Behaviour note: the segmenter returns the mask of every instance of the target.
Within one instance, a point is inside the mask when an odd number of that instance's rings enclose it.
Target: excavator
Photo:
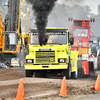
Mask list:
[[[20,55],[21,51],[22,48],[23,50],[23,46],[28,47],[29,43],[29,7],[27,3],[26,4],[25,0],[8,0],[8,4],[6,5],[8,9],[8,13],[7,13],[5,18],[4,23],[3,23],[1,15],[1,12],[0,15],[0,59],[1,65],[0,65],[1,67],[3,62],[3,65],[7,66],[11,66],[11,60],[12,58],[16,58]],[[21,67],[21,62],[19,59],[19,64]]]

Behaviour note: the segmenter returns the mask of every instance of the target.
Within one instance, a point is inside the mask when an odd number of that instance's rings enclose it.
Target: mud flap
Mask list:
[[[82,63],[82,67],[84,72],[83,71],[83,75],[89,75],[89,62],[87,61],[83,61]]]
[[[94,65],[92,61],[83,61],[82,66],[84,70],[84,71],[83,75],[87,75],[91,77],[95,76],[95,74]]]

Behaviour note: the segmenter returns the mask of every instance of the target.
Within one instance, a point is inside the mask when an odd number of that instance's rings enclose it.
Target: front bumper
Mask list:
[[[58,65],[26,65],[24,66],[26,70],[45,70],[43,69],[47,70],[58,69],[67,69],[68,67],[68,65],[66,64],[62,64]]]

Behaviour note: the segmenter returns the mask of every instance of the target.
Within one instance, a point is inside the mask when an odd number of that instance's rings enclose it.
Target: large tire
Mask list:
[[[82,66],[82,62],[84,62],[82,60],[78,60],[77,64],[78,72],[78,78],[82,78],[84,74],[84,70]]]
[[[78,77],[78,70],[76,71],[71,73],[72,80],[73,79],[77,79]]]
[[[25,70],[26,77],[32,77],[33,75],[33,70]]]
[[[89,61],[89,76],[91,77],[95,77],[95,72],[94,65],[93,61]]]
[[[66,78],[66,79],[70,79],[71,77],[71,67],[70,56],[69,58],[68,69],[65,69],[63,72],[63,76],[67,77]]]
[[[71,78],[73,79],[77,79],[78,77],[78,64],[77,66],[77,70],[76,71],[71,73]]]
[[[70,79],[71,75],[71,64],[68,64],[68,69],[64,69],[63,72],[63,76],[67,77],[66,78],[66,79]]]
[[[97,69],[100,70],[100,53],[97,58]]]

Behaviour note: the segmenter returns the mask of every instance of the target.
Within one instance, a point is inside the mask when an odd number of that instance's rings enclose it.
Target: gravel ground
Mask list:
[[[24,86],[25,100],[99,100],[100,96],[100,92],[96,91],[94,91],[95,81],[96,83],[96,78],[82,78],[75,80],[69,79],[71,80],[66,80],[67,96],[66,98],[62,97],[59,97],[60,89],[61,89],[62,81],[63,77],[56,77],[52,76],[47,78],[36,78],[34,77],[30,78],[26,78],[25,76],[25,72],[24,68],[18,67],[19,66],[8,69],[0,69],[0,98],[6,98],[4,99],[0,99],[1,100],[15,100],[19,84],[21,77],[23,80]],[[100,74],[100,71],[97,71],[97,74]]]
[[[2,70],[0,70],[0,97],[3,98],[13,98],[13,100],[16,96],[18,88],[19,83],[21,78],[23,79],[24,86],[25,100],[34,100],[39,99],[39,100],[43,98],[45,99],[45,98],[49,100],[49,99],[52,100],[62,100],[65,98],[60,98],[59,95],[61,87],[62,81],[62,77],[59,77],[55,78],[57,77],[47,78],[26,78],[24,74],[24,68],[15,67],[15,68],[8,69]],[[72,99],[75,98],[76,96],[77,98],[76,100],[77,100],[78,100],[79,97],[79,99],[80,100],[88,100],[83,98],[83,97],[84,97],[91,94],[92,95],[98,95],[99,92],[98,91],[94,91],[95,79],[87,78],[83,78],[75,80],[70,79],[72,80],[66,80],[67,92],[68,98],[67,96],[66,100],[75,100],[76,99]],[[82,97],[82,99],[80,99],[81,97]],[[73,98],[72,98],[72,97],[73,95]],[[89,97],[91,98],[91,96]],[[93,99],[89,99],[91,100]]]
[[[17,79],[25,77],[24,68],[22,68],[14,67],[16,68],[12,68],[0,70],[0,81],[11,80]]]

